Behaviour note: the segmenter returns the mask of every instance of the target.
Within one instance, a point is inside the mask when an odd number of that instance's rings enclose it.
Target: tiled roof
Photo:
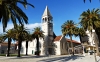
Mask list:
[[[0,44],[4,43],[2,44],[7,44],[9,42],[5,41],[1,43],[0,42]]]
[[[80,42],[73,40],[72,39],[73,44],[74,43],[80,44]],[[69,42],[70,42],[72,41],[70,39],[65,39]]]
[[[4,43],[0,43],[0,45],[5,46],[9,45],[8,44],[8,42],[2,42]],[[11,44],[11,46],[14,46],[16,44]]]
[[[55,41],[59,41],[61,39],[62,35],[58,36],[55,36],[57,37],[53,40]]]
[[[57,37],[53,40],[55,41],[59,41],[61,39],[62,35],[58,36],[55,36]],[[74,43],[80,44],[80,42],[73,40],[72,39],[73,44]],[[71,43],[71,40],[66,38],[66,39],[69,43],[70,41]]]

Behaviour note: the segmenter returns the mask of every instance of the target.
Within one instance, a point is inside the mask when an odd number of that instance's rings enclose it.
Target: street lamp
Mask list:
[[[94,44],[95,45],[94,43],[93,45],[94,41],[93,43],[94,39],[94,36],[92,34],[93,33],[95,33],[95,31],[96,30],[92,29],[92,33],[91,34],[88,33],[90,32],[87,30],[86,33],[87,34],[92,35],[91,36],[92,38],[92,42],[93,48],[94,54],[95,62],[97,62],[95,51],[94,47],[95,48]]]

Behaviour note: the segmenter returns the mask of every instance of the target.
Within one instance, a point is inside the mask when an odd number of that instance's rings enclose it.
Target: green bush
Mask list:
[[[39,55],[41,51],[37,51],[36,50],[35,55]]]

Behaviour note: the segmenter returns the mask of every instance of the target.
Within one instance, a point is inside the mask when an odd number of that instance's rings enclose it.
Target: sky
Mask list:
[[[62,35],[61,29],[61,25],[68,20],[72,20],[76,23],[79,23],[80,21],[79,19],[81,14],[83,13],[81,12],[88,10],[88,9],[92,10],[94,8],[100,8],[100,4],[99,0],[92,0],[91,4],[89,1],[90,0],[86,0],[86,3],[83,2],[83,0],[26,0],[30,3],[33,4],[35,8],[30,7],[32,6],[27,6],[27,9],[25,9],[22,5],[18,4],[19,7],[25,12],[28,17],[28,20],[29,24],[24,26],[28,27],[26,28],[33,29],[34,27],[41,26],[41,18],[46,6],[47,5],[51,14],[53,18],[53,26],[54,24],[53,28],[54,32],[58,37],[58,35]],[[7,28],[8,29],[12,28],[13,27],[12,22],[9,22]],[[0,23],[0,33],[2,33],[2,23]],[[79,38],[77,37],[73,37],[73,40],[79,41]],[[67,38],[69,38],[68,36]]]

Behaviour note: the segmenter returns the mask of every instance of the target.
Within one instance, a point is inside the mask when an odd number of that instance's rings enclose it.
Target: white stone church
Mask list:
[[[49,54],[54,55],[52,54],[58,55],[67,54],[68,47],[67,46],[68,43],[66,39],[63,35],[59,36],[56,36],[54,32],[53,31],[53,18],[47,6],[46,7],[42,16],[42,27],[41,25],[42,31],[43,31],[45,36],[43,40],[43,38],[39,38],[40,46],[40,51],[41,51],[40,55],[45,55]],[[35,54],[36,48],[36,44],[37,40],[35,39],[33,40],[28,42],[28,54]],[[26,42],[22,42],[22,45],[21,54],[26,54]],[[79,42],[75,41],[74,40],[75,43],[80,44]]]

